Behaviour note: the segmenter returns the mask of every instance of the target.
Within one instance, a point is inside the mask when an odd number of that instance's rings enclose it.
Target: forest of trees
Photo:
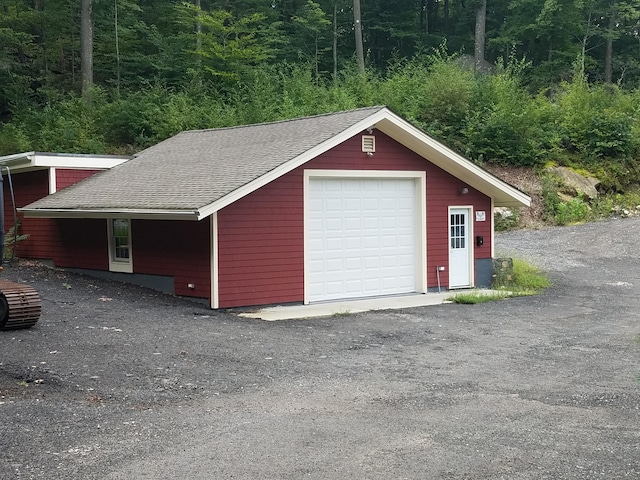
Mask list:
[[[637,159],[640,154],[640,5],[637,0],[28,0],[0,0],[0,155],[32,150],[95,153],[131,153],[185,129],[216,127],[275,120],[382,103],[475,161],[534,166],[549,162],[577,164],[605,177],[613,190],[638,177]]]

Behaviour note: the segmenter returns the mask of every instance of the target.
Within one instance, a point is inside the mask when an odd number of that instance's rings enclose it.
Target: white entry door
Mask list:
[[[471,237],[470,226],[470,208],[451,208],[449,214],[449,288],[460,288],[472,286],[471,275],[472,258],[473,250],[470,241]]]
[[[306,228],[307,270],[307,298],[309,302],[415,292],[419,265],[418,245],[417,182],[411,178],[311,178],[308,187]]]

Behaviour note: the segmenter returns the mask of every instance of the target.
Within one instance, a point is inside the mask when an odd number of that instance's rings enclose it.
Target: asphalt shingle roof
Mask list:
[[[141,152],[133,159],[29,205],[27,209],[84,210],[135,210],[194,211],[211,204],[237,189],[326,141],[385,107],[371,107],[349,111],[278,122],[236,127],[182,132]]]

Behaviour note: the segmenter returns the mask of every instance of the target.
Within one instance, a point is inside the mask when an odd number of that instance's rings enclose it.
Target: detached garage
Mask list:
[[[373,107],[338,113],[242,127],[183,132],[136,155],[133,159],[23,207],[26,217],[52,218],[55,225],[50,240],[51,261],[59,266],[149,286],[179,295],[207,298],[212,308],[299,302],[306,303],[417,292],[424,293],[437,288],[459,288],[491,285],[492,274],[494,206],[529,206],[529,197],[447,148],[384,107]]]

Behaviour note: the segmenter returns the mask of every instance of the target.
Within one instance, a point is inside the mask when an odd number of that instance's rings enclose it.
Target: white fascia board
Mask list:
[[[137,219],[160,220],[178,220],[196,221],[200,220],[196,211],[155,210],[129,209],[116,210],[72,209],[40,209],[18,208],[18,210],[28,218],[82,218],[99,219],[114,218]]]
[[[32,167],[45,167],[83,169],[109,169],[131,159],[133,157],[127,156],[93,155],[77,154],[62,154],[34,153],[30,158]]]
[[[382,118],[384,118],[384,112],[390,112],[386,109],[382,109],[327,140],[319,144],[300,155],[282,164],[258,178],[235,190],[217,201],[198,209],[199,219],[204,218],[221,209],[231,204],[276,179],[295,169],[325,152],[356,135],[364,130],[373,126]]]
[[[5,165],[13,169],[30,170],[41,168],[53,168],[92,169],[109,169],[133,158],[129,156],[105,155],[77,154],[65,154],[34,152],[26,152],[24,153],[16,154],[0,157],[0,165]]]
[[[22,152],[24,153],[12,154],[13,155],[0,156],[0,165],[8,165],[13,164],[26,163],[30,162],[30,158],[36,153],[34,152]]]
[[[532,199],[524,193],[506,183],[426,134],[402,118],[387,110],[384,118],[376,124],[376,128],[425,158],[439,167],[466,182],[474,188],[496,199],[496,206],[524,206],[529,207]]]

